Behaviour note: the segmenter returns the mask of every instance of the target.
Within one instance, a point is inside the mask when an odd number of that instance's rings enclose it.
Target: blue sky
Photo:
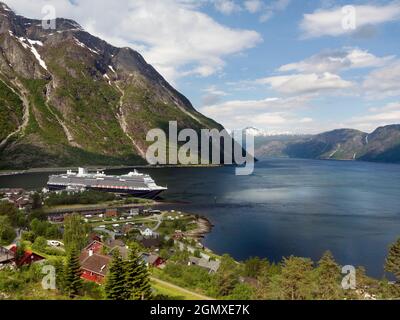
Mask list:
[[[315,133],[336,128],[349,127],[367,131],[371,131],[378,126],[400,122],[400,1],[385,0],[377,1],[285,0],[152,0],[131,0],[112,2],[105,0],[76,0],[72,2],[65,0],[38,0],[33,2],[28,0],[7,0],[6,3],[20,13],[31,17],[40,18],[42,6],[49,3],[55,6],[57,15],[77,20],[85,29],[117,46],[129,46],[137,50],[179,90],[189,98],[198,110],[218,121],[231,130],[252,126],[271,132]]]

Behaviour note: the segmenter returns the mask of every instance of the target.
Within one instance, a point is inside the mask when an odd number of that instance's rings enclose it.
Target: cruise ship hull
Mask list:
[[[90,190],[102,192],[117,193],[115,194],[127,195],[139,198],[150,199],[154,199],[158,197],[161,193],[165,191],[165,189],[153,190],[130,190],[114,188],[108,188],[90,187],[89,186],[85,187],[86,190]],[[48,189],[51,191],[59,191],[66,190],[68,186],[56,185],[48,184]]]
[[[136,171],[123,175],[116,176],[114,175],[107,175],[103,172],[89,173],[87,169],[83,168],[79,168],[78,174],[71,171],[73,170],[68,170],[66,174],[56,175],[51,175],[47,184],[49,191],[66,190],[91,190],[132,196],[142,198],[154,199],[168,188],[159,186],[158,186],[150,176],[146,174],[141,174]]]

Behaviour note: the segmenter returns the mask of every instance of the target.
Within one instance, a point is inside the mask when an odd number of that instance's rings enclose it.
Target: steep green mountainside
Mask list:
[[[364,153],[359,159],[367,161],[392,162],[400,162],[400,125],[393,125],[389,126],[381,127],[376,130],[366,138],[367,147]]]
[[[3,141],[20,127],[23,121],[23,106],[22,102],[17,94],[16,94],[14,88],[10,87],[0,78],[0,141]]]
[[[256,137],[256,150],[255,154],[258,159],[265,159],[269,157],[283,157],[313,159],[350,160],[354,160],[384,162],[391,162],[396,163],[400,162],[400,125],[390,125],[376,129],[373,133],[369,134],[357,130],[349,129],[340,129],[312,136],[296,136],[260,137]]]
[[[216,128],[220,130],[222,126],[196,111],[188,100],[178,92],[137,52],[129,48],[116,48],[84,31],[76,22],[65,19],[56,19],[57,30],[46,30],[42,28],[41,21],[28,19],[14,14],[8,7],[0,2],[0,168],[18,168],[55,166],[140,164],[145,162],[144,158],[148,145],[146,135],[149,130],[155,128],[168,129],[168,121],[178,121],[179,128],[191,128],[198,131],[204,128]]]

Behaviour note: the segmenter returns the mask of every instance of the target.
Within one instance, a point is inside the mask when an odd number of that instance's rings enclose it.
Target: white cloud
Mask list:
[[[237,12],[241,11],[241,8],[235,1],[231,0],[215,0],[214,3],[216,10],[224,14],[229,15],[235,12]]]
[[[392,102],[382,107],[370,109],[370,114],[365,115],[357,117],[354,117],[347,122],[348,126],[354,127],[358,129],[370,132],[377,128],[377,127],[382,126],[400,123],[400,102]]]
[[[273,97],[257,100],[232,100],[203,107],[201,110],[204,114],[223,123],[228,129],[240,129],[253,126],[258,128],[272,130],[280,132],[292,131],[296,125],[303,126],[312,122],[312,118],[297,115],[295,111],[308,108],[309,96],[296,96],[298,97],[281,98]]]
[[[244,2],[244,6],[248,12],[253,13],[253,14],[258,12],[262,9],[263,5],[263,2],[260,0],[248,0]]]
[[[374,107],[369,109],[370,112],[374,112],[391,111],[396,111],[400,110],[400,102],[392,102],[387,104],[383,107]]]
[[[169,80],[173,81],[182,76],[193,74],[201,76],[208,76],[222,69],[225,65],[224,58],[229,55],[238,53],[255,46],[262,41],[261,35],[254,31],[239,29],[232,29],[217,22],[207,15],[198,10],[198,4],[191,0],[135,0],[119,1],[97,0],[94,6],[92,0],[76,0],[72,3],[68,0],[38,0],[34,1],[26,0],[6,0],[7,4],[16,9],[18,13],[31,17],[42,18],[41,9],[46,3],[55,6],[59,17],[72,18],[82,25],[85,29],[117,46],[129,46],[139,50],[149,62]]]
[[[215,85],[211,85],[202,91],[206,94],[202,96],[202,101],[203,105],[207,106],[212,105],[218,103],[221,99],[223,97],[228,95],[227,93],[223,91],[218,89]]]
[[[371,98],[381,98],[393,96],[400,96],[400,60],[397,60],[389,65],[379,69],[372,71],[365,79],[363,83],[363,88],[367,96]]]
[[[394,56],[382,57],[383,58],[377,57],[367,51],[356,48],[344,48],[336,50],[329,50],[312,56],[302,61],[281,66],[278,70],[282,72],[292,71],[303,72],[313,72],[320,73],[327,72],[336,73],[348,69],[378,67],[382,67],[394,58]]]
[[[339,75],[326,72],[322,74],[313,73],[288,75],[269,77],[256,80],[257,84],[267,84],[274,90],[280,93],[285,94],[294,95],[307,93],[312,94],[316,94],[322,92],[331,91],[341,89],[346,89],[352,87],[353,83],[342,79]]]
[[[357,5],[353,6],[355,15],[355,29],[344,27],[343,22],[346,24],[348,13],[344,12],[342,7],[336,7],[328,9],[318,10],[310,14],[304,14],[300,27],[303,33],[306,38],[312,38],[324,36],[340,36],[346,34],[352,34],[369,26],[375,26],[384,23],[400,19],[400,3],[396,1],[385,5]]]

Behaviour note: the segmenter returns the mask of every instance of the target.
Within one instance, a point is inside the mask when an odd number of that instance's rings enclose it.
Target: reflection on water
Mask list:
[[[168,186],[169,190],[164,195],[166,200],[184,201],[189,203],[176,205],[183,210],[205,215],[215,224],[213,232],[206,237],[205,244],[219,253],[228,252],[237,259],[244,259],[250,256],[262,256],[278,262],[282,256],[294,255],[305,256],[318,260],[325,250],[330,249],[341,264],[363,265],[367,267],[369,274],[380,277],[383,273],[383,265],[388,245],[400,235],[400,165],[348,162],[296,160],[272,160],[257,164],[254,174],[250,176],[235,176],[234,168],[173,168],[140,170],[152,175],[158,184]],[[0,177],[0,187],[13,187],[40,188],[45,186],[48,174],[27,174],[13,177]],[[126,173],[126,170],[111,170],[112,174]]]

